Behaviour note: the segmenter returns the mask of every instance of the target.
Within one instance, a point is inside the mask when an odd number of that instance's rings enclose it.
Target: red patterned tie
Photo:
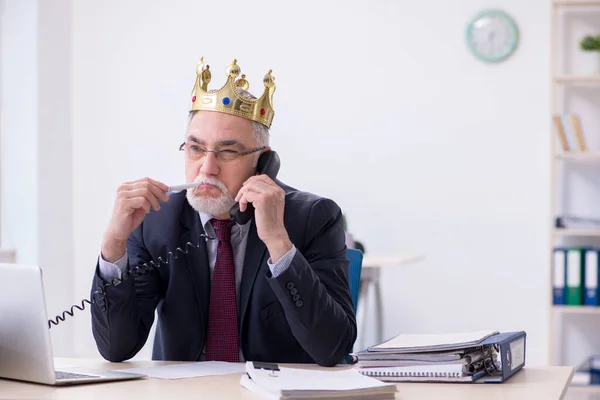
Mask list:
[[[210,295],[206,360],[234,362],[239,362],[238,322],[233,251],[230,241],[231,231],[233,221],[211,219],[211,224],[215,230],[218,241],[217,254],[211,286]]]

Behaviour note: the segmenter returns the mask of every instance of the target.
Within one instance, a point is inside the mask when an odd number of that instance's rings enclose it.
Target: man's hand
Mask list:
[[[255,215],[257,231],[259,238],[264,242],[268,249],[271,257],[271,262],[275,263],[282,257],[293,247],[285,228],[283,219],[285,194],[284,190],[277,185],[271,178],[264,174],[250,177],[242,186],[235,199],[240,205],[240,211],[245,211],[248,203],[252,203],[255,209]]]
[[[160,182],[147,178],[136,180],[136,181],[123,183],[118,188],[115,202],[111,218],[103,240],[101,251],[103,259],[109,262],[115,262],[125,254],[127,240],[129,236],[142,222],[145,217],[152,208],[156,211],[160,210],[159,200],[165,202],[170,199],[166,194],[168,186]]]

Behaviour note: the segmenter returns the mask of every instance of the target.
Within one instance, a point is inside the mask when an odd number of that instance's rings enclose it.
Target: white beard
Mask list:
[[[197,177],[194,181],[213,185],[220,189],[221,195],[217,197],[207,197],[194,195],[194,188],[186,190],[186,197],[189,203],[194,210],[214,216],[228,213],[229,209],[235,204],[235,198],[231,196],[222,182],[214,178],[201,175]]]

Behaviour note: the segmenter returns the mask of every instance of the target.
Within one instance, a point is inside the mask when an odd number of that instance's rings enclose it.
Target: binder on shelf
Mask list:
[[[552,276],[553,284],[553,305],[566,305],[565,290],[566,264],[566,248],[555,248],[553,252],[553,272]]]
[[[480,336],[480,340],[472,341],[456,342],[452,345],[446,345],[440,346],[439,340],[432,341],[430,346],[422,345],[426,338],[432,336],[436,337],[445,335],[422,335],[425,339],[418,341],[420,345],[412,347],[421,349],[406,353],[407,346],[387,346],[387,349],[378,348],[379,351],[374,351],[370,348],[355,355],[358,361],[355,367],[361,374],[389,382],[407,381],[412,382],[458,382],[481,383],[500,383],[505,381],[525,366],[526,342],[526,331],[513,332],[497,333]],[[396,366],[387,366],[393,361],[397,362]]]
[[[560,114],[562,115],[555,114],[553,117],[553,121],[563,152],[572,152],[577,151],[586,152],[589,150],[585,139],[580,116],[577,114]]]
[[[553,115],[553,120],[563,151],[568,152],[571,150],[570,144],[565,131],[562,120],[561,116],[557,115]]]
[[[596,218],[588,217],[584,216],[564,215],[559,215],[555,217],[555,228],[560,229],[567,229],[571,228],[576,229],[580,229],[595,230],[600,229],[600,219]]]
[[[583,303],[587,306],[599,306],[599,275],[598,250],[593,248],[584,249],[584,266],[585,270],[584,275],[584,296]]]
[[[567,250],[566,271],[566,294],[565,296],[567,305],[579,306],[583,304],[583,288],[584,276],[583,278],[584,270],[584,250],[580,248],[570,248]]]
[[[570,119],[572,130],[573,128],[574,135],[578,144],[578,147],[580,151],[584,152],[588,151],[587,146],[582,129],[581,125],[581,121],[579,115],[575,114],[570,115]]]
[[[572,129],[567,116],[565,115],[554,115],[552,119],[562,146],[563,151],[568,152],[577,150],[577,143],[576,139],[575,134]]]

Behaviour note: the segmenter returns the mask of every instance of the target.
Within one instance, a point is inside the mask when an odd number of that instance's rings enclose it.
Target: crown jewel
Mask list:
[[[196,67],[196,79],[192,93],[190,111],[202,110],[226,113],[238,116],[258,122],[270,128],[274,116],[273,103],[273,94],[275,90],[274,78],[271,70],[263,77],[264,90],[263,94],[255,100],[245,99],[239,94],[238,89],[248,90],[249,84],[244,74],[239,77],[241,70],[235,59],[226,69],[227,81],[221,89],[208,91],[208,85],[211,80],[210,65],[204,65],[203,56]]]

